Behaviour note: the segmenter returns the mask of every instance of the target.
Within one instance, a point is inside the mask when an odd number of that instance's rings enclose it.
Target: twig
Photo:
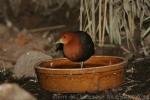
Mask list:
[[[121,46],[121,49],[126,52],[129,53],[131,52],[126,48],[123,46]]]
[[[141,44],[143,48],[142,48],[145,56],[148,56],[149,55],[144,44],[144,41],[142,39]]]
[[[145,56],[147,57],[139,58],[135,59],[132,63],[136,63],[140,62],[148,60],[146,61],[149,61],[150,60],[150,56]]]
[[[85,9],[88,21],[87,27],[88,26],[89,26],[88,30],[89,28],[89,34],[92,35],[91,32],[92,34],[91,24],[90,13],[90,9],[88,7],[88,3],[89,2],[85,1]]]
[[[104,3],[105,7],[104,5],[104,11],[103,20],[104,18],[103,23],[103,28],[102,35],[101,46],[105,45],[104,44],[105,34],[104,36],[105,32],[106,22],[107,18],[106,20],[107,7],[107,0],[105,0],[105,5]]]
[[[96,34],[95,30],[96,26],[95,19],[95,0],[92,0],[92,8],[91,6],[92,14],[92,31],[91,35],[92,33],[92,38],[95,43],[95,38]]]
[[[101,21],[102,17],[101,19],[102,15],[101,17],[102,10],[101,6],[102,8],[102,0],[99,0],[99,26],[98,24],[99,30],[99,46],[101,46],[101,41],[100,41],[102,38],[102,30],[101,32],[102,27],[101,23],[102,19]]]
[[[137,96],[129,95],[125,93],[123,93],[123,96],[125,96],[133,100],[141,100],[141,98]]]
[[[29,32],[34,33],[38,32],[43,31],[51,30],[58,29],[66,27],[65,25],[58,25],[56,26],[52,26],[40,28],[34,29],[29,30]]]
[[[79,15],[80,21],[80,30],[83,30],[83,25],[82,27],[83,23],[83,21],[82,23],[83,19],[82,16],[83,18],[83,9],[84,11],[83,4],[83,0],[81,0],[80,13],[80,17]]]

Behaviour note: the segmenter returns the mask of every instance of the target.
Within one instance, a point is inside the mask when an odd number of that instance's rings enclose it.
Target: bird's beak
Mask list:
[[[58,39],[60,40],[56,41],[56,44],[62,43],[63,44],[64,43],[62,39]]]

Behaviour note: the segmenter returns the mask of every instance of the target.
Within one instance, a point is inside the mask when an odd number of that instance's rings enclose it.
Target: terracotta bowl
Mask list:
[[[87,92],[91,93],[104,90],[107,89],[115,88],[119,86],[123,83],[124,79],[124,66],[126,65],[127,61],[127,60],[121,57],[111,56],[92,56],[90,59],[85,62],[84,61],[84,66],[82,69],[80,63],[78,63],[72,62],[65,58],[52,59],[47,61],[44,61],[38,64],[35,68],[39,83],[41,87],[42,88],[51,92],[60,93],[83,93]]]

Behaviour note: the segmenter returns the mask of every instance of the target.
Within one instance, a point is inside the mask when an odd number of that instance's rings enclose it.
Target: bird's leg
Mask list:
[[[83,60],[81,63],[81,70],[83,68],[84,64]]]

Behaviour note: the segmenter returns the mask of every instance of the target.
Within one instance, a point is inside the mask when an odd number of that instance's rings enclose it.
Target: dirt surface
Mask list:
[[[144,61],[139,63],[133,64],[129,64],[126,70],[126,76],[125,81],[122,85],[122,86],[115,89],[112,89],[96,93],[91,94],[93,93],[71,94],[62,94],[52,93],[42,90],[39,85],[36,79],[34,78],[26,78],[16,79],[12,77],[12,73],[7,70],[3,71],[1,69],[0,76],[0,84],[5,82],[9,82],[14,83],[14,82],[18,84],[26,90],[30,92],[32,94],[39,100],[78,100],[97,100],[116,99],[135,100],[141,100],[139,99],[145,100],[149,100],[150,98],[150,65],[149,67],[150,63],[148,62],[144,62]]]

